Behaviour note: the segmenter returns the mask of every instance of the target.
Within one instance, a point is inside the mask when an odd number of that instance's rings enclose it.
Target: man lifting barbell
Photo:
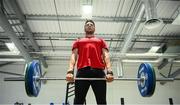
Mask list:
[[[95,31],[95,23],[91,20],[87,20],[84,25],[85,37],[77,40],[74,43],[72,49],[72,54],[70,60],[69,68],[67,72],[66,79],[68,82],[72,82],[74,81],[73,72],[76,61],[78,58],[77,66],[78,70],[77,71],[76,78],[106,78],[107,80],[107,82],[112,82],[114,78],[113,75],[113,71],[112,73],[110,61],[108,48],[105,41],[103,39],[95,37],[94,33]],[[74,104],[83,104],[85,100],[86,95],[89,88],[91,86],[95,95],[97,104],[106,104],[106,81],[104,80],[98,81],[100,80],[89,81],[91,80],[87,81],[75,80],[75,95]],[[106,75],[104,71],[104,70],[106,66],[107,72],[107,74]]]
[[[108,82],[112,82],[113,80],[122,81],[137,81],[138,89],[142,97],[149,97],[153,95],[155,90],[156,82],[157,81],[161,81],[172,82],[176,80],[180,80],[180,78],[156,78],[156,76],[154,68],[150,63],[144,63],[140,64],[137,74],[137,78],[114,78],[112,73],[111,68],[108,51],[107,47],[105,43],[102,39],[98,39],[97,38],[93,36],[94,37],[89,37],[83,38],[87,40],[83,42],[90,41],[93,39],[97,39],[92,41],[97,41],[97,43],[99,44],[97,50],[102,48],[104,50],[96,52],[97,53],[99,53],[98,54],[94,54],[95,52],[93,51],[91,50],[95,47],[91,44],[87,45],[83,43],[84,47],[88,47],[89,45],[89,52],[84,54],[82,51],[82,41],[80,45],[80,42],[82,39],[77,40],[74,44],[73,51],[70,62],[70,68],[67,73],[66,78],[50,77],[42,77],[41,66],[39,61],[35,60],[32,61],[27,63],[25,67],[25,72],[24,76],[4,78],[4,81],[24,81],[25,83],[25,89],[28,96],[33,97],[37,97],[41,89],[41,81],[44,80],[66,80],[71,82],[75,80],[75,84],[79,84],[75,86],[75,102],[73,103],[79,103],[79,100],[83,103],[84,101],[80,100],[81,98],[85,99],[86,94],[90,85],[91,85],[93,89],[96,93],[95,94],[98,101],[97,103],[106,103],[106,81]],[[73,70],[77,57],[79,54],[78,63],[79,59],[84,59],[85,56],[86,60],[77,64],[80,66],[76,66],[82,68],[77,71],[77,73],[76,77],[73,77]],[[95,30],[94,27],[94,23],[90,21],[89,23],[87,20],[86,24],[90,25],[89,26],[85,26],[85,30],[91,32],[89,31]],[[108,68],[107,75],[105,75],[104,70],[105,66],[106,67]],[[95,61],[95,57],[100,59],[97,60],[99,61]],[[100,57],[99,58],[100,55],[104,55],[102,58]],[[101,61],[103,57],[104,58],[104,62]],[[97,55],[99,54],[99,57],[95,56],[93,55]],[[81,95],[85,95],[83,97],[79,96]],[[100,43],[98,43],[99,40],[101,40]],[[98,67],[102,67],[103,68],[98,68]],[[80,97],[80,98],[77,98],[77,96]],[[100,64],[96,63],[99,62]],[[82,64],[84,65],[79,65]],[[81,89],[83,90],[78,90]],[[97,96],[100,95],[102,96]]]
[[[25,89],[28,96],[33,97],[37,97],[41,89],[41,81],[44,80],[66,80],[70,82],[74,82],[75,80],[75,97],[74,104],[83,104],[85,100],[86,95],[90,85],[95,93],[97,104],[106,104],[106,81],[108,82],[112,82],[113,80],[126,81],[137,81],[138,88],[141,95],[141,96],[145,97],[149,97],[153,95],[154,91],[155,91],[156,81],[161,81],[172,82],[175,80],[180,80],[180,78],[156,78],[154,67],[149,63],[142,63],[139,67],[137,74],[137,78],[115,78],[114,80],[113,73],[111,67],[107,45],[103,39],[97,38],[94,36],[95,26],[94,22],[91,20],[87,20],[84,27],[85,27],[86,37],[84,38],[79,39],[73,44],[72,53],[70,61],[70,65],[69,68],[67,72],[66,79],[64,78],[52,77],[42,77],[41,66],[39,62],[40,61],[34,60],[32,62],[28,62],[25,67],[25,75],[23,76],[17,77],[13,77],[5,78],[4,81],[25,81]],[[75,78],[73,75],[73,70],[76,63],[78,57],[78,61],[77,66],[78,68],[77,73]],[[107,73],[106,75],[104,71],[105,67],[107,69]]]

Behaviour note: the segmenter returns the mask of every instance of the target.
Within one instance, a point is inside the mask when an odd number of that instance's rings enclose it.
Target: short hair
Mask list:
[[[93,20],[87,19],[89,20],[86,20],[85,24],[89,22],[93,23],[94,27],[95,25],[95,24]]]

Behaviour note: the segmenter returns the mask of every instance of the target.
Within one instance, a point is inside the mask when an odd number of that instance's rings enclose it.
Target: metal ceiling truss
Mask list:
[[[162,40],[164,40],[163,43],[168,43],[171,39],[171,41],[175,40],[180,39],[180,37],[176,38],[177,37],[166,37],[162,39],[162,37],[146,37],[146,39],[143,37],[139,37],[137,36],[130,41],[134,43],[137,42],[150,43],[154,42],[152,43],[162,43]],[[63,40],[62,41],[64,40],[69,41],[73,41],[77,39],[77,38],[74,37],[70,38],[61,38],[54,36],[56,37],[52,37],[50,38],[45,36],[43,37],[35,37],[34,40],[39,41],[37,40],[42,40],[46,41],[45,40],[49,41],[49,39],[52,45],[52,41],[59,40],[59,41]],[[110,38],[104,37],[102,38],[106,41],[115,42],[124,42],[124,38],[118,38],[120,39],[114,38]],[[5,37],[0,37],[0,39],[5,40],[9,40],[9,38]],[[22,37],[18,39],[23,40],[24,40],[24,41],[29,38],[26,37]],[[54,47],[53,45],[52,48]],[[139,38],[136,38],[137,37]]]
[[[32,45],[35,50],[36,51],[40,51],[39,47],[36,41],[34,40],[33,35],[30,29],[24,16],[19,6],[18,5],[17,1],[16,0],[10,1],[12,0],[7,0],[7,2],[12,8],[15,12],[17,14],[15,14],[22,24],[21,24],[24,30],[24,35],[25,35],[29,38],[29,42],[30,41]],[[38,56],[40,57],[40,61],[41,60],[44,67],[47,68],[48,66],[44,58],[43,59],[43,55]],[[12,41],[14,42],[13,39]],[[7,20],[8,22],[8,19]]]
[[[25,16],[26,20],[37,21],[80,21],[84,22],[85,20],[86,19],[82,19],[80,15],[78,16],[73,16],[75,15],[70,16],[58,15],[58,17],[57,19],[57,15],[28,15],[26,14]],[[132,23],[133,17],[115,17],[99,16],[93,16],[92,19],[97,22],[123,22]],[[174,19],[172,18],[161,18],[165,24],[170,24],[172,23]],[[16,15],[12,14],[9,15],[11,16],[7,19],[13,20],[17,20],[18,18],[17,19]],[[146,20],[146,18],[142,18],[140,22],[145,22]]]
[[[34,32],[33,34],[34,39],[42,38],[42,39],[51,37],[52,40],[53,38],[56,39],[56,38],[60,40],[73,40],[78,38],[84,36],[84,33],[53,33],[43,32],[44,33],[40,32]],[[175,35],[176,34],[170,35],[149,35],[137,34],[133,37],[137,39],[147,40],[145,39],[149,40],[147,39],[157,40],[155,39],[160,40],[167,40],[165,39],[172,40],[179,40],[180,38],[179,34]],[[127,36],[127,34],[113,34],[99,33],[101,34],[97,33],[96,32],[97,37],[101,37],[105,39],[109,39],[114,38],[112,39],[117,39],[117,37],[122,36]],[[0,32],[1,35],[0,38],[2,41],[7,40],[8,40],[8,38],[4,32]],[[21,39],[27,38],[29,37],[21,36],[23,37],[18,37]],[[60,34],[62,34],[63,37],[60,36]],[[120,39],[122,39],[121,37]]]
[[[0,11],[0,22],[1,26],[5,31],[5,32],[8,36],[13,42],[19,50],[24,58],[29,62],[30,61],[32,61],[32,59],[29,54],[24,47],[21,42],[16,35],[8,21],[8,20],[5,15],[3,11],[2,10],[1,8]]]

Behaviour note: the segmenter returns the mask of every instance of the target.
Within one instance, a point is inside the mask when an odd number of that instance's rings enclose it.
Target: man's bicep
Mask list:
[[[109,54],[109,50],[105,48],[102,49],[103,55]]]
[[[77,54],[78,53],[78,49],[76,48],[75,47],[72,51],[73,54]]]
[[[72,50],[72,54],[75,58],[76,60],[78,53],[78,49],[76,48]]]

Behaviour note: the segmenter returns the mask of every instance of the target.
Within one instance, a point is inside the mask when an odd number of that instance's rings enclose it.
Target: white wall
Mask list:
[[[125,104],[167,104],[169,103],[168,98],[173,98],[174,104],[175,105],[180,104],[180,91],[179,93],[180,85],[180,81],[166,83],[165,85],[160,85],[157,81],[155,93],[152,97],[145,98],[141,97],[137,87],[137,83],[135,82],[119,81],[115,81],[112,83],[108,83],[107,96],[108,105],[109,104],[120,104],[120,99],[122,96],[125,100]],[[42,86],[39,96],[35,98],[29,97],[26,95],[25,91],[24,82],[5,82],[4,83],[3,78],[11,76],[12,75],[0,74],[0,104],[12,104],[16,102],[22,102],[26,104],[28,103],[37,104],[47,104],[47,105],[52,102],[56,104],[62,104],[65,98],[66,82],[67,81],[48,81],[47,84],[43,85]],[[45,69],[48,71],[47,76],[54,77],[54,76],[58,77],[65,78],[65,74],[68,66],[66,61],[64,64],[57,62],[55,64],[51,64],[48,69]],[[125,64],[124,67],[124,76],[127,77],[136,77],[138,66],[140,64]],[[18,73],[23,73],[24,68],[24,64],[13,64],[11,65],[5,66],[0,68],[1,71],[8,71]],[[86,98],[87,100],[87,104],[96,104],[94,95],[91,89],[91,87]],[[179,68],[177,64],[173,69]],[[116,73],[116,68],[113,68],[115,75]],[[73,98],[72,99],[71,97],[70,102],[72,102]],[[160,77],[157,72],[157,77]]]

